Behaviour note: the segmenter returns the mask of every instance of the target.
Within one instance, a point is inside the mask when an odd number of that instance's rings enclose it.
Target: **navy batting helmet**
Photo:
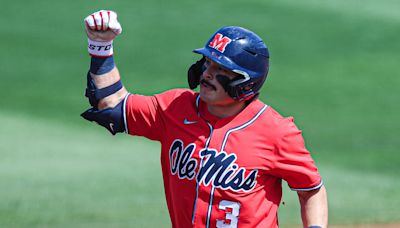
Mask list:
[[[267,47],[260,37],[253,32],[244,28],[235,26],[228,26],[221,28],[212,35],[203,48],[193,50],[193,52],[203,55],[203,59],[192,65],[188,72],[188,80],[191,89],[195,88],[199,83],[199,77],[202,72],[201,67],[204,62],[204,56],[207,57],[218,64],[242,76],[231,80],[224,76],[220,75],[216,76],[217,79],[232,98],[239,100],[246,100],[258,93],[267,77],[269,66],[269,52]]]

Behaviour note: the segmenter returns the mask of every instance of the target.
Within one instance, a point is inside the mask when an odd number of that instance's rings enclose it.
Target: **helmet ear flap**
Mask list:
[[[199,85],[200,81],[200,77],[201,75],[204,71],[204,66],[205,58],[204,56],[199,60],[195,62],[197,63],[192,64],[188,70],[187,74],[188,76],[188,82],[190,89],[194,89]]]

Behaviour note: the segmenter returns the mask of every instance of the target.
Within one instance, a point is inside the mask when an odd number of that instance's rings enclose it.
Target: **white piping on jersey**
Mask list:
[[[224,140],[221,147],[221,151],[224,151],[225,146],[228,138],[229,134],[235,131],[241,130],[242,129],[248,126],[254,122],[265,110],[268,106],[269,105],[264,105],[264,106],[251,120],[244,124],[235,128],[228,130],[226,134],[225,135]]]
[[[264,107],[250,120],[244,124],[231,129],[226,132],[224,138],[223,142],[221,146],[221,150],[219,151],[224,151],[224,149],[225,147],[229,136],[232,132],[240,130],[246,127],[255,122],[256,119],[265,111],[268,106],[269,105],[264,105]],[[209,225],[211,216],[212,206],[215,189],[215,187],[213,186],[210,194],[210,198],[208,210],[207,215],[206,228],[209,228]]]
[[[192,212],[192,224],[194,224],[194,221],[196,209],[198,196],[199,186],[199,182],[197,182],[197,177],[196,179],[196,195]],[[205,144],[205,148],[208,148],[213,132],[213,128],[211,124],[207,122],[206,122],[210,129],[210,134]],[[201,158],[199,170],[200,170],[203,165],[203,159]]]
[[[323,184],[323,181],[321,180],[320,184],[317,185],[317,186],[309,188],[290,188],[291,190],[296,191],[309,191],[321,188]]]
[[[197,111],[197,115],[200,117],[199,107],[200,95],[198,95],[196,99],[196,105]]]
[[[129,92],[125,97],[123,101],[123,116],[125,131],[125,133],[129,134],[128,129],[127,123],[126,112],[126,105],[127,99],[130,94]]]
[[[215,188],[213,185],[211,190],[210,197],[209,206],[207,214],[206,228],[209,228],[209,225],[211,216],[212,206],[213,200],[215,189]]]
[[[197,181],[197,177],[196,179],[196,196],[194,202],[194,204],[192,212],[192,224],[194,224],[194,221],[197,204],[198,194],[199,187],[199,183]],[[195,102],[196,106],[197,113],[198,117],[200,117],[199,104],[200,99],[200,95],[198,95]],[[208,146],[208,144],[211,138],[213,129],[211,125],[207,122],[206,122],[208,125],[210,129],[210,134],[208,139],[207,140],[205,145]],[[203,160],[201,157],[200,166],[199,168],[200,170],[203,165]]]

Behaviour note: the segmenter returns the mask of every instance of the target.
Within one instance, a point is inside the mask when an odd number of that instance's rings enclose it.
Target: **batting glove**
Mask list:
[[[122,28],[120,24],[117,19],[117,15],[115,12],[107,10],[101,10],[86,17],[84,20],[85,27],[88,38],[88,50],[89,54],[95,57],[108,57],[113,55],[113,48],[112,44],[115,37],[122,33]]]

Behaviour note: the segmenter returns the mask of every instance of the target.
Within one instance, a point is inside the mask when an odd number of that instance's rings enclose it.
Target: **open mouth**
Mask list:
[[[216,90],[216,87],[215,86],[211,84],[207,81],[203,79],[201,79],[200,84],[205,87],[208,88],[215,90]]]

